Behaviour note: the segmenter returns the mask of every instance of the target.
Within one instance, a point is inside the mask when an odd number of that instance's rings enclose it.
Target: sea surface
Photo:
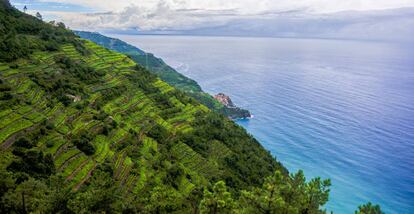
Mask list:
[[[269,150],[292,172],[303,169],[308,179],[317,176],[331,179],[332,185],[330,199],[325,208],[336,213],[352,213],[359,204],[369,201],[380,204],[386,213],[414,213],[414,46],[388,43],[335,40],[268,38],[208,37],[176,36],[144,36],[110,35],[128,42],[163,59],[179,71],[198,82],[204,90],[212,94],[220,92],[230,95],[235,104],[250,110],[254,115],[253,119],[237,121],[258,139],[265,148]]]

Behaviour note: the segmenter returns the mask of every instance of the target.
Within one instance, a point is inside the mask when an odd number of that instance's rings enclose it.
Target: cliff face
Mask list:
[[[228,107],[236,107],[229,96],[228,96],[223,93],[219,93],[213,97],[215,98],[215,99],[224,105]]]
[[[229,118],[234,119],[239,119],[250,118],[252,117],[249,111],[238,107],[232,102],[231,98],[223,93],[219,93],[213,97],[219,102],[224,105],[223,112],[224,115],[230,115]]]

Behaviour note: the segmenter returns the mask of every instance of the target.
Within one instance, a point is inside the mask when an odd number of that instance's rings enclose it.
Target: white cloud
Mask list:
[[[153,7],[161,2],[163,2],[174,9],[189,9],[200,8],[208,10],[219,10],[236,9],[242,13],[256,13],[271,10],[288,10],[302,8],[307,8],[316,13],[335,12],[347,10],[362,10],[389,9],[403,7],[410,7],[414,6],[414,0],[276,0],[221,0],[115,0],[47,0],[38,0],[45,2],[54,2],[76,4],[95,8],[108,11],[121,11],[127,7],[136,6],[147,8]]]
[[[157,29],[161,30],[172,29],[181,30],[191,28],[196,26],[200,27],[204,25],[220,24],[224,23],[233,18],[240,16],[232,10],[214,10],[192,9],[173,9],[169,4],[164,1],[160,1],[152,7],[146,7],[133,5],[124,8],[120,11],[114,12],[90,13],[62,12],[44,12],[45,14],[57,17],[71,27],[77,29],[123,29],[138,28],[141,30],[153,30]]]
[[[248,31],[259,31],[277,33],[283,31],[287,35],[294,34],[305,29],[312,31],[320,28],[320,24],[327,23],[323,21],[325,14],[332,14],[342,11],[370,11],[409,7],[414,7],[414,0],[276,0],[159,0],[40,0],[36,1],[66,3],[92,8],[100,13],[58,12],[43,11],[44,14],[64,22],[73,29],[88,30],[121,29],[138,29],[144,31],[194,31],[202,32],[198,29],[219,29],[223,31],[244,29]],[[372,26],[378,26],[374,29],[380,29],[381,25],[371,25],[374,21],[367,24],[363,23],[358,24],[358,20],[364,23],[364,19],[356,19],[345,16],[340,18],[339,22],[334,22],[335,18],[330,17],[328,21],[332,24],[331,30],[339,32],[331,34],[345,34],[356,29],[366,29],[372,31],[372,36],[376,33]],[[352,28],[342,23],[352,23]],[[337,26],[344,27],[338,30]]]

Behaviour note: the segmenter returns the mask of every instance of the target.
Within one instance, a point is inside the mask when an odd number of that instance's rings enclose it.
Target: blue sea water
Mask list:
[[[254,115],[254,119],[237,121],[258,139],[265,148],[269,150],[292,172],[303,169],[308,178],[319,176],[332,179],[330,200],[326,208],[337,213],[352,213],[359,204],[369,201],[380,204],[386,213],[414,213],[414,47],[406,45],[374,42],[304,39],[214,37],[168,36],[136,36],[114,35],[160,57],[184,74],[196,80],[209,93],[223,92],[229,95],[237,105],[249,109]]]

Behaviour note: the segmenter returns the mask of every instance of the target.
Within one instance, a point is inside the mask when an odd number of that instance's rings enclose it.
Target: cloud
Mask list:
[[[315,14],[304,16],[289,16],[283,15],[278,17],[274,16],[267,19],[258,18],[234,20],[219,27],[209,27],[183,31],[169,32],[176,34],[206,35],[223,36],[257,36],[280,37],[319,38],[346,39],[369,40],[376,40],[398,42],[414,42],[413,34],[414,36],[414,8],[395,9],[374,11],[362,11],[358,12],[352,11],[327,14]]]
[[[76,10],[55,11],[49,9],[41,12],[46,17],[50,17],[65,22],[71,29],[100,31],[111,30],[121,30],[139,32],[172,32],[186,34],[242,35],[285,36],[344,37],[351,34],[367,37],[380,37],[387,34],[387,38],[394,33],[398,36],[411,32],[413,13],[397,19],[399,11],[393,12],[389,17],[380,10],[390,11],[395,8],[414,7],[414,0],[349,0],[345,1],[331,0],[222,0],[124,0],[34,0],[30,1],[50,5],[63,4],[78,5],[96,12],[88,12]],[[389,19],[376,23],[377,19],[382,17]],[[356,18],[351,14],[360,14]]]
[[[198,0],[113,0],[35,0],[31,2],[42,2],[45,4],[66,4],[77,5],[90,8],[98,13],[87,13],[76,11],[48,11],[48,13],[53,13],[56,18],[67,23],[71,28],[80,29],[133,28],[145,30],[171,30],[197,28],[208,26],[208,25],[215,26],[234,20],[249,18],[269,18],[269,16],[275,16],[290,15],[303,16],[309,14],[319,14],[350,10],[374,10],[413,6],[414,8],[414,0],[395,0],[391,1],[387,0],[349,0],[345,1],[333,0],[228,0],[206,0],[202,1]]]
[[[76,4],[101,10],[114,11],[121,11],[127,7],[133,6],[152,7],[162,1],[169,5],[174,9],[187,9],[200,8],[208,10],[236,9],[241,12],[250,14],[270,10],[288,10],[300,8],[310,8],[313,12],[318,13],[337,12],[347,10],[365,10],[388,9],[404,7],[410,7],[414,6],[414,0],[345,0],[347,1],[339,0],[265,0],[206,0],[202,1],[198,0],[115,0],[117,1],[109,0],[36,0],[43,2],[53,2],[71,4]]]
[[[66,12],[57,11],[53,12],[47,11],[44,13],[57,17],[71,27],[77,29],[128,29],[133,28],[145,31],[150,30],[182,30],[196,27],[220,25],[238,17],[245,16],[233,9],[213,9],[191,8],[177,8],[167,1],[157,1],[157,4],[151,6],[133,5],[128,6],[119,11],[115,11],[94,13],[88,13]]]

